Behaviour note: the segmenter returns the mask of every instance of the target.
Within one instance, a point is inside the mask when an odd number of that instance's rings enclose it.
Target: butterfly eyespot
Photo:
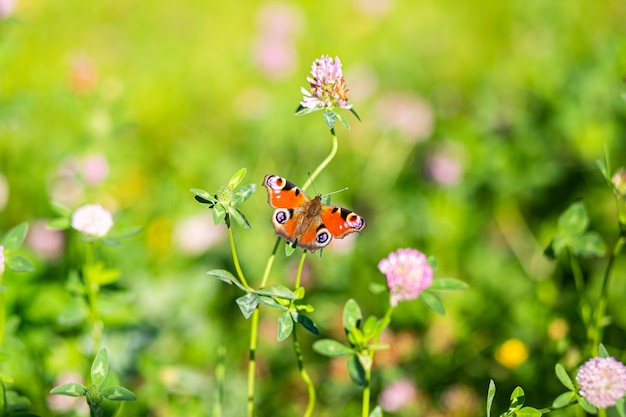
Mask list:
[[[277,209],[274,214],[274,218],[277,224],[284,224],[288,221],[291,216],[290,211],[286,209]]]
[[[330,234],[327,229],[321,229],[317,232],[315,240],[318,244],[322,246],[325,246],[330,242],[331,238]]]
[[[363,226],[364,222],[362,218],[358,215],[354,213],[351,213],[347,216],[346,221],[347,223],[350,227],[359,229]]]

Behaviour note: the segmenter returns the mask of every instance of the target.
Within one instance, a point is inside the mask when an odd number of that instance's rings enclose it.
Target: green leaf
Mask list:
[[[107,350],[103,348],[98,353],[95,358],[91,368],[91,379],[94,386],[100,387],[108,375],[109,367]]]
[[[350,376],[352,380],[357,386],[362,387],[365,385],[365,371],[363,367],[356,354],[353,354],[348,360],[348,371]]]
[[[542,412],[535,408],[531,407],[524,407],[515,412],[515,416],[518,417],[538,417],[542,415]]]
[[[584,206],[583,202],[575,202],[559,217],[558,223],[561,231],[568,236],[574,236],[583,233],[587,228],[589,224],[589,219]]]
[[[594,231],[590,231],[579,237],[572,240],[571,245],[572,251],[579,256],[585,256],[589,257],[593,256],[600,257],[606,253],[606,247],[599,233]]]
[[[346,332],[351,332],[353,328],[359,328],[362,320],[362,315],[361,310],[357,303],[354,299],[349,299],[346,303],[344,307],[343,314],[343,326]]]
[[[143,228],[144,227],[139,226],[135,226],[127,228],[117,231],[107,237],[117,240],[121,240],[133,237],[137,235],[142,232]]]
[[[525,401],[525,394],[522,388],[518,386],[513,391],[510,397],[510,404],[509,411],[513,411],[518,410],[522,407]]]
[[[216,204],[213,208],[213,216],[214,224],[217,225],[224,221],[226,216],[226,211],[222,205],[220,204]]]
[[[296,116],[301,116],[316,112],[320,110],[320,108],[310,108],[299,105],[295,113]]]
[[[469,288],[468,284],[464,282],[457,279],[451,278],[439,278],[434,280],[428,290],[464,290]]]
[[[214,269],[216,270],[211,270],[207,272],[207,274],[216,277],[222,281],[232,285],[233,284],[240,288],[242,291],[247,291],[245,287],[237,280],[233,274],[226,270],[220,269]]]
[[[435,256],[431,255],[427,257],[427,261],[429,265],[430,265],[434,272],[437,270],[438,266],[438,262]]]
[[[324,109],[323,113],[323,117],[324,121],[328,127],[328,128],[332,130],[333,129],[336,122],[336,116],[337,114],[331,110],[327,109]]]
[[[336,119],[340,121],[349,131],[350,127],[350,126],[348,122],[343,115],[339,114],[340,113],[335,113],[335,115]]]
[[[245,168],[241,168],[240,170],[236,172],[230,180],[229,179],[228,187],[234,190],[240,183],[246,175],[247,173],[247,169]]]
[[[568,406],[575,399],[576,395],[576,393],[572,391],[568,391],[559,395],[553,402],[552,405],[553,408],[562,408]]]
[[[50,206],[52,210],[57,216],[69,219],[70,218],[72,214],[72,210],[58,203],[51,203]]]
[[[621,417],[626,417],[626,411],[624,407],[625,401],[624,397],[623,397],[618,400],[617,401],[615,407],[617,410],[620,416]]]
[[[561,364],[557,363],[555,366],[555,371],[556,375],[559,380],[564,386],[570,390],[575,390],[575,387],[573,382],[571,378],[565,369]]]
[[[296,245],[289,242],[285,241],[285,253],[287,257],[291,256],[295,251],[296,247]]]
[[[269,307],[279,309],[285,311],[289,309],[287,307],[282,305],[275,300],[271,297],[265,296],[259,296],[259,301],[260,303]]]
[[[234,191],[232,205],[237,206],[242,204],[246,201],[253,195],[256,190],[256,184],[249,184],[244,186],[243,186]]]
[[[383,412],[381,407],[380,406],[376,406],[369,415],[369,417],[383,417]]]
[[[216,197],[208,192],[202,189],[197,188],[193,188],[189,190],[194,194],[197,201],[204,204],[215,204],[217,201]]]
[[[290,313],[288,311],[283,313],[279,316],[278,323],[277,341],[282,341],[291,335],[294,326],[294,322]]]
[[[378,328],[378,319],[374,316],[369,316],[365,321],[363,325],[363,333],[366,340],[368,340],[375,336]]]
[[[75,383],[67,383],[56,387],[51,390],[50,394],[62,395],[74,397],[85,396],[87,392],[87,388],[81,384]]]
[[[252,315],[254,311],[257,307],[259,302],[259,297],[255,294],[249,293],[236,299],[236,302],[245,318],[248,319]]]
[[[361,121],[360,117],[359,116],[354,108],[355,107],[351,107],[349,110],[357,119],[357,120]]]
[[[595,161],[597,166],[605,180],[610,184],[611,180],[609,173],[608,168],[603,160],[599,159]]]
[[[299,313],[293,312],[291,317],[294,317],[296,322],[301,325],[307,330],[311,333],[315,335],[319,335],[320,333],[319,329],[315,323],[309,317]]]
[[[603,344],[601,342],[598,347],[598,355],[603,358],[606,358],[610,356],[607,350]]]
[[[35,270],[33,264],[26,258],[22,256],[18,255],[10,255],[5,258],[5,263],[7,268],[15,272],[31,272]]]
[[[354,354],[354,350],[351,348],[335,340],[329,339],[323,339],[317,341],[313,343],[313,350],[325,356],[332,357],[338,357],[350,355]]]
[[[254,291],[256,294],[281,298],[283,299],[294,300],[298,299],[298,297],[295,293],[284,286],[280,285],[273,285],[271,286]]]
[[[591,404],[584,398],[581,396],[577,396],[577,400],[579,405],[587,412],[593,414],[597,414],[597,408]]]
[[[232,206],[228,206],[228,212],[232,218],[236,221],[238,225],[247,230],[251,230],[251,226],[247,218],[242,211],[238,208]]]
[[[368,285],[369,290],[372,294],[377,295],[388,292],[388,288],[386,285],[378,283],[370,282],[369,287]]]
[[[494,381],[490,379],[488,390],[487,401],[487,409],[486,407],[487,413],[487,417],[490,417],[491,413],[492,406],[494,398],[495,398],[496,388]]]
[[[419,297],[424,303],[427,307],[436,313],[441,315],[445,315],[445,310],[442,303],[439,298],[436,294],[428,290],[424,290]]]
[[[136,395],[131,391],[124,387],[118,386],[108,386],[101,389],[103,397],[109,400],[114,401],[136,401]]]
[[[22,245],[27,234],[29,226],[27,222],[23,222],[14,227],[8,231],[3,240],[2,243],[5,251],[13,251],[19,249]]]

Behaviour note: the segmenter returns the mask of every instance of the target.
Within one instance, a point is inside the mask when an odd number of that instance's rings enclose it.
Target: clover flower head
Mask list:
[[[98,204],[89,204],[81,207],[74,212],[71,219],[71,227],[85,235],[92,237],[102,237],[106,235],[113,225],[113,219],[111,213]]]
[[[433,270],[425,255],[417,250],[409,248],[404,248],[391,253],[379,262],[378,268],[386,277],[388,287],[390,291],[390,299],[391,305],[395,307],[399,301],[409,301],[417,298],[423,290],[431,285],[433,277]]]
[[[300,88],[304,96],[300,104],[303,108],[318,109],[339,107],[350,110],[353,107],[348,102],[347,94],[349,90],[346,85],[342,70],[342,63],[338,57],[332,58],[328,55],[324,55],[312,62],[311,75],[306,78],[310,85],[309,91],[305,87]]]
[[[595,357],[584,363],[579,369],[576,378],[580,388],[580,395],[588,401],[592,405],[599,408],[606,408],[612,406],[626,394],[626,366],[612,357]]]

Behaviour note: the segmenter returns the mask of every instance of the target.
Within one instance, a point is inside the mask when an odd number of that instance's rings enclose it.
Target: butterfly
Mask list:
[[[264,179],[263,186],[267,188],[269,205],[275,209],[272,218],[272,222],[278,236],[282,237],[289,242],[304,249],[314,252],[327,246],[333,238],[342,238],[351,233],[362,232],[366,225],[365,220],[358,214],[345,208],[336,206],[323,204],[319,194],[312,199],[307,196],[299,187],[284,178],[274,174],[267,174]]]

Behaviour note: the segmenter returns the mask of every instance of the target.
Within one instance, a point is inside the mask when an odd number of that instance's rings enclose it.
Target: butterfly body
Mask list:
[[[333,238],[342,238],[353,232],[361,232],[366,226],[366,222],[362,217],[348,209],[337,206],[322,204],[320,194],[311,199],[298,187],[293,183],[278,175],[268,174],[265,178],[263,184],[268,190],[268,202],[275,210],[272,217],[272,222],[278,236],[302,248],[313,252],[328,245]]]

